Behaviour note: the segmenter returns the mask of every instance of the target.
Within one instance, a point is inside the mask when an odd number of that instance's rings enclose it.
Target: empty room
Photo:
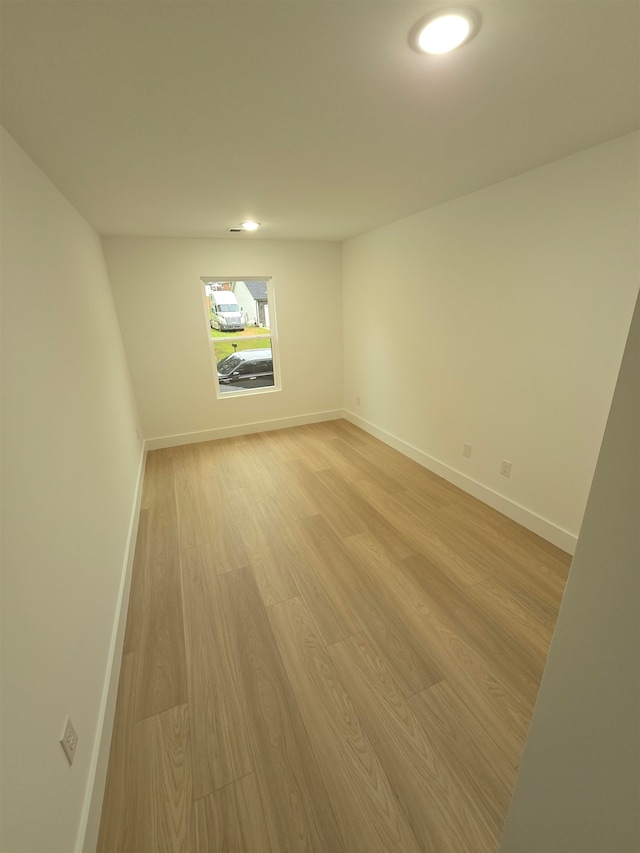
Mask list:
[[[0,0],[1,357],[1,661],[0,852],[5,853],[636,853],[640,850],[640,316],[640,4],[635,0],[481,0],[467,4],[403,0]]]

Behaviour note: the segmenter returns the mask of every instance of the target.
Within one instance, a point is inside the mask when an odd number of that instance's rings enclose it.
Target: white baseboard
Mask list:
[[[145,450],[152,450],[208,441],[265,431],[275,430],[307,424],[343,418],[345,413],[340,409],[284,418],[251,423],[183,434],[166,436],[148,439],[145,442]]]
[[[402,453],[427,469],[440,476],[503,514],[509,518],[570,554],[574,555],[577,542],[577,536],[551,522],[457,470],[452,468],[432,457],[410,444],[367,421],[349,410],[345,410],[343,415],[345,419]]]
[[[104,685],[99,718],[90,769],[86,795],[76,845],[76,853],[94,853],[97,845],[115,713],[130,589],[142,494],[146,454],[144,449],[141,456],[130,522],[126,549]]]
[[[207,441],[337,419],[344,418],[453,484],[570,554],[574,554],[577,542],[577,536],[459,471],[432,457],[410,444],[348,410],[332,410],[285,418],[258,422],[189,433],[152,438],[145,441],[145,451]]]

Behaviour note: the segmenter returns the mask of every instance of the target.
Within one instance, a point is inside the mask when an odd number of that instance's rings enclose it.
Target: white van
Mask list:
[[[232,292],[227,290],[217,290],[209,289],[210,318],[210,327],[222,331],[244,330],[244,319],[236,298]]]

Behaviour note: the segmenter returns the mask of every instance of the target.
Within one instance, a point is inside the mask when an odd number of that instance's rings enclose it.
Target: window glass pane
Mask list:
[[[227,393],[273,387],[274,379],[271,339],[265,338],[244,340],[239,335],[231,339],[228,337],[224,339],[215,338],[213,342],[214,356],[216,362],[220,392]]]
[[[268,286],[266,280],[234,280],[230,281],[206,281],[205,287],[211,329],[221,333],[247,330],[251,334],[266,333],[270,332],[271,322],[268,300]]]
[[[275,326],[275,309],[269,300],[273,298],[270,280],[213,279],[203,277],[207,317],[219,392],[228,393],[280,387],[279,379],[274,374],[273,354],[277,345],[277,336]]]

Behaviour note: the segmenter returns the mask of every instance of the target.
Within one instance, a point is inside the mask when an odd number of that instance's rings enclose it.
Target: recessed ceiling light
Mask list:
[[[242,228],[247,231],[255,231],[260,227],[260,223],[253,221],[245,221],[240,223]]]
[[[422,18],[416,23],[410,32],[409,38],[411,46],[420,53],[439,54],[446,53],[467,42],[477,33],[480,25],[480,16],[476,10],[468,7],[451,7],[432,12]]]

